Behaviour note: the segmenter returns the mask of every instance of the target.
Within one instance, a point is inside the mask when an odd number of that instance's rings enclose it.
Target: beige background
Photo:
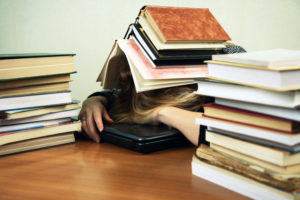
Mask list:
[[[162,5],[209,8],[214,15],[231,37],[233,42],[242,46],[249,51],[279,48],[300,49],[300,0],[169,0],[154,0],[150,1],[140,0],[0,0],[0,53],[50,52],[63,53],[76,53],[75,62],[75,67],[78,73],[72,76],[74,81],[71,86],[73,97],[83,101],[90,93],[99,90],[99,84],[95,81],[115,39],[123,37],[129,24],[134,22],[140,8],[144,5]]]

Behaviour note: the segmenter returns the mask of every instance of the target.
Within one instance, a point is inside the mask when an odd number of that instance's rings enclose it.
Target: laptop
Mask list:
[[[184,137],[182,133],[177,130],[178,129],[171,128],[165,125],[153,125],[137,124],[115,123],[105,124],[104,129],[101,133],[99,133],[102,142],[108,142],[131,150],[142,153],[149,153],[161,150],[178,147],[189,144],[191,143]]]

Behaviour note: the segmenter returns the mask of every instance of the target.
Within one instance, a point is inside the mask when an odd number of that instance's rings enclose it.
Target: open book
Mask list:
[[[195,83],[196,79],[208,77],[207,76],[208,73],[206,65],[169,66],[165,67],[154,68],[150,61],[145,54],[139,45],[132,39],[126,40],[117,40],[114,45],[102,69],[97,81],[101,81],[101,85],[102,85],[104,89],[119,88],[120,73],[122,68],[128,66],[130,69],[136,90],[138,92],[183,85],[191,84]]]

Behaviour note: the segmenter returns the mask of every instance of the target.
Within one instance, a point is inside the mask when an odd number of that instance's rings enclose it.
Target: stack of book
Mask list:
[[[199,81],[197,93],[203,95],[214,97],[216,102],[204,105],[204,112],[202,116],[196,119],[196,123],[207,127],[205,138],[209,142],[210,147],[201,144],[192,160],[192,172],[196,175],[252,198],[259,199],[300,199],[300,112],[298,108],[300,104],[299,97],[300,82],[298,77],[300,73],[300,50],[274,49],[272,50],[214,56],[208,63],[210,81]]]
[[[1,54],[0,57],[0,155],[5,155],[54,146],[65,144],[74,143],[74,131],[80,130],[80,123],[73,120],[72,118],[78,115],[79,101],[72,101],[71,94],[69,87],[71,73],[74,73],[74,54]]]
[[[145,6],[140,11],[135,23],[130,25],[123,39],[117,40],[114,45],[106,61],[98,78],[102,83],[103,88],[118,88],[118,84],[120,76],[120,67],[126,63],[130,69],[137,92],[141,92],[151,90],[195,83],[196,78],[207,78],[207,65],[204,61],[210,59],[213,54],[222,54],[225,47],[225,42],[231,39],[230,38],[209,10],[205,8],[191,8],[173,7],[151,6]]]

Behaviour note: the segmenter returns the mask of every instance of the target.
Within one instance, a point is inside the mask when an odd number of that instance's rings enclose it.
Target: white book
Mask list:
[[[223,187],[241,194],[253,199],[262,200],[286,200],[299,199],[300,197],[298,193],[295,194],[287,192],[274,188],[251,179],[234,173],[224,169],[208,164],[196,158],[196,156],[193,156],[192,163],[192,174],[199,177],[214,183]]]
[[[210,81],[198,80],[198,89],[195,93],[202,95],[209,96],[226,99],[254,103],[289,108],[294,108],[300,105],[300,91],[293,91],[279,92],[246,86],[216,81]]]
[[[266,68],[271,69],[269,68],[280,69],[285,69],[290,68],[288,69],[294,68],[299,69],[300,67],[300,50],[278,49],[270,49],[272,50],[268,50],[249,52],[244,53],[217,55],[213,55],[212,59],[218,61],[237,63],[249,65],[254,65],[259,66],[262,68]]]
[[[28,95],[0,98],[0,111],[6,110],[10,110],[24,108],[28,108],[46,106],[64,104],[71,103],[72,101],[70,90],[65,92],[50,93],[42,94]]]
[[[210,119],[202,117],[199,117],[195,119],[196,124],[207,126],[209,130],[217,131],[225,131],[239,134],[244,135],[251,136],[257,138],[263,139],[269,141],[277,142],[278,143],[287,145],[292,146],[300,143],[300,133],[291,134],[287,134],[270,130],[266,129],[258,128],[253,127],[235,123],[230,122],[221,120]]]
[[[11,125],[22,124],[32,122],[36,122],[41,121],[58,119],[65,118],[74,117],[78,116],[79,109],[72,109],[71,110],[67,110],[58,112],[49,113],[37,116],[21,118],[17,119],[0,120],[0,127],[6,125]]]
[[[300,121],[300,110],[298,109],[286,108],[274,106],[264,105],[255,103],[251,103],[240,101],[231,100],[219,98],[215,98],[215,103],[221,105],[251,111],[269,115],[283,118],[298,121]]]
[[[14,125],[10,125],[0,126],[0,134],[2,133],[15,132],[32,129],[41,128],[48,126],[56,125],[68,122],[71,122],[71,119],[69,118],[62,118],[60,119],[56,119],[48,120],[37,122],[32,122],[21,124]]]
[[[300,70],[287,70],[283,71],[260,69],[256,68],[236,66],[231,63],[226,63],[210,61],[208,63],[209,77],[219,80],[250,86],[271,90],[280,91],[284,91],[295,90],[300,89],[300,80],[299,78],[300,74]]]

